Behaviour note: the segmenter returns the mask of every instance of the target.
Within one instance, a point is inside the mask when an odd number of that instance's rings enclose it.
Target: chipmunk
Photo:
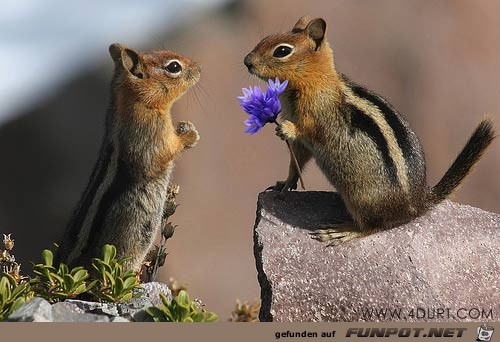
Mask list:
[[[462,151],[436,186],[428,187],[426,179],[426,163],[419,139],[403,118],[384,98],[352,81],[346,76],[335,71],[333,53],[326,39],[326,21],[320,18],[310,20],[306,17],[301,17],[290,32],[272,35],[265,38],[245,57],[244,62],[249,72],[264,80],[275,78],[288,81],[288,87],[281,96],[282,108],[282,121],[276,129],[276,134],[281,138],[290,141],[301,169],[313,156],[321,170],[340,195],[353,221],[330,225],[330,229],[318,229],[312,236],[331,245],[335,245],[407,222],[421,215],[447,197],[462,181],[483,154],[494,138],[492,123],[484,119],[475,130]],[[280,191],[296,189],[298,177],[294,165],[290,163],[288,179],[278,182],[272,189]]]
[[[118,258],[131,257],[124,265],[125,269],[138,270],[157,234],[162,218],[170,179],[175,160],[185,149],[193,147],[199,139],[199,134],[191,122],[183,121],[174,126],[171,115],[171,109],[174,102],[199,80],[201,71],[199,65],[180,55],[169,51],[156,51],[140,52],[120,44],[113,44],[108,48],[114,63],[114,74],[111,85],[111,103],[105,119],[105,133],[98,158],[88,184],[71,218],[57,252],[57,260],[72,265],[88,265],[93,257],[101,257],[103,244],[116,245]]]

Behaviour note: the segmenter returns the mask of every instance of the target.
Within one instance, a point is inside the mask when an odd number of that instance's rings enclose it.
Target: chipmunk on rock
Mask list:
[[[160,226],[175,158],[185,149],[194,146],[200,138],[192,122],[183,121],[174,126],[170,113],[173,103],[186,92],[188,88],[197,83],[200,77],[200,66],[179,54],[168,51],[139,52],[119,44],[111,44],[109,51],[115,65],[114,75],[111,85],[111,103],[105,119],[105,134],[97,161],[88,184],[73,214],[57,252],[57,259],[70,265],[88,265],[93,257],[100,257],[103,244],[114,244],[117,249],[117,257],[132,257],[124,265],[125,269],[138,270],[144,258],[152,245]]]
[[[264,80],[277,77],[282,80],[288,80],[288,88],[281,96],[283,120],[276,130],[278,136],[291,142],[301,169],[313,156],[323,173],[340,194],[354,222],[346,222],[330,226],[330,229],[320,229],[313,234],[315,238],[333,245],[405,223],[422,214],[447,197],[458,186],[494,139],[491,121],[483,120],[476,129],[463,149],[438,184],[432,188],[427,185],[425,159],[419,139],[399,113],[382,97],[359,85],[335,70],[333,52],[325,38],[326,22],[320,18],[312,20],[302,16],[290,32],[265,37],[245,58],[244,62],[249,72]],[[273,189],[283,191],[296,188],[298,177],[295,167],[291,162],[287,180],[276,184]]]

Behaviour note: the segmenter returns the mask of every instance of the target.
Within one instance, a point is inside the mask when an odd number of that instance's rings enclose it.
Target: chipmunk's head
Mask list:
[[[199,81],[201,70],[198,64],[178,54],[164,50],[140,52],[120,44],[112,44],[108,49],[115,64],[114,89],[115,95],[120,97],[122,102],[131,104],[140,102],[148,107],[158,109],[164,109],[170,106],[193,85]]]
[[[292,87],[297,86],[307,80],[313,80],[318,77],[322,77],[330,72],[334,72],[333,65],[333,53],[326,40],[326,24],[325,20],[318,18],[311,20],[307,17],[301,17],[294,26],[291,31],[284,33],[271,35],[260,41],[254,49],[245,57],[244,62],[250,73],[255,75],[264,80],[277,77],[282,80],[287,79]]]

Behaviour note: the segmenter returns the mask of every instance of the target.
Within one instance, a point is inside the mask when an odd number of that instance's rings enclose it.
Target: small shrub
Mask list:
[[[152,317],[155,322],[212,322],[217,321],[218,317],[215,313],[206,311],[195,301],[191,301],[186,291],[181,290],[177,296],[170,302],[167,299],[163,294],[159,294],[163,304],[159,307],[149,307],[144,310]]]
[[[33,297],[33,293],[30,288],[30,284],[26,281],[22,281],[19,284],[13,276],[7,273],[3,273],[0,282],[0,321],[4,321],[9,315],[27,302]]]
[[[88,291],[96,284],[96,280],[88,284],[86,280],[89,278],[89,272],[82,267],[76,267],[70,270],[67,265],[60,263],[57,269],[53,265],[53,253],[49,250],[42,250],[42,263],[34,265],[33,272],[38,276],[31,280],[33,288],[37,295],[46,299],[52,303],[70,298],[75,298],[79,295]]]
[[[98,275],[95,284],[89,292],[97,300],[101,302],[116,302],[129,300],[134,297],[140,297],[141,293],[139,292],[134,296],[134,289],[140,288],[140,284],[134,271],[130,270],[126,272],[123,272],[123,263],[130,258],[116,259],[116,247],[112,245],[105,245],[103,248],[103,259],[94,258],[91,265]]]

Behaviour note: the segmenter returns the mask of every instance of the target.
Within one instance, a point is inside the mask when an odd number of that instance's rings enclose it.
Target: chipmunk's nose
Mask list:
[[[247,67],[250,72],[253,67],[252,58],[251,54],[248,54],[244,59],[244,63],[246,67]]]

